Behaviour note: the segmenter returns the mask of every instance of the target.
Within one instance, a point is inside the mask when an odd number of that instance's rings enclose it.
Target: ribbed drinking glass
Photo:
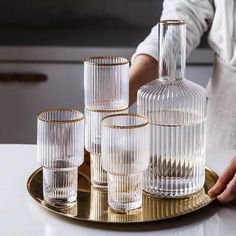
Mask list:
[[[129,105],[129,83],[128,76],[129,66],[129,62],[127,59],[120,57],[92,57],[84,60],[84,89],[85,103],[85,107],[91,110],[97,110],[101,111],[104,110],[118,110],[127,108]]]
[[[150,132],[147,118],[136,114],[119,114],[117,115],[111,115],[102,119],[102,167],[108,172],[108,202],[110,207],[115,210],[121,212],[129,211],[141,207],[142,201],[142,181],[143,171],[148,168],[150,152]]]
[[[84,85],[85,107],[85,148],[90,152],[91,170],[91,181],[94,186],[99,187],[107,187],[107,176],[106,171],[102,169],[101,162],[101,119],[108,115],[127,112],[129,103],[129,82],[128,77],[129,63],[127,59],[120,57],[94,57],[84,60]]]
[[[107,221],[107,214],[108,202],[107,189],[98,188],[91,185],[90,198],[90,219],[100,221]]]
[[[145,191],[159,196],[168,197],[175,197],[188,195],[197,191],[202,188],[205,180],[205,160],[206,150],[205,129],[206,107],[206,93],[203,87],[190,81],[185,78],[186,50],[186,25],[183,21],[177,20],[164,20],[159,23],[158,32],[158,47],[159,56],[158,60],[159,68],[159,78],[145,85],[139,89],[137,102],[138,112],[148,117],[151,128],[151,146],[150,165],[144,176],[144,187]]]
[[[51,204],[60,206],[63,205],[67,205],[76,201],[77,197],[78,175],[78,167],[66,168],[49,168],[43,167],[43,191],[44,199]]]
[[[38,114],[37,141],[37,156],[38,162],[43,168],[43,182],[44,198],[50,203],[56,205],[64,205],[75,201],[77,196],[77,183],[78,167],[83,163],[84,157],[84,115],[78,111],[69,109],[55,109],[44,111]]]
[[[85,129],[85,147],[90,153],[90,163],[91,181],[94,186],[98,187],[103,188],[107,187],[107,175],[106,171],[102,168],[101,161],[101,120],[105,117],[112,114],[127,113],[128,113],[128,109],[123,110],[111,111],[93,111],[86,108],[85,109],[85,124],[86,122]]]

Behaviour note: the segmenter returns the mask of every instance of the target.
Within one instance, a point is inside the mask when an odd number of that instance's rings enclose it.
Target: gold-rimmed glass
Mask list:
[[[90,152],[91,168],[91,181],[94,186],[102,188],[107,188],[107,176],[106,172],[101,165],[101,119],[108,115],[128,112],[129,100],[129,81],[128,77],[129,65],[129,61],[123,57],[107,56],[100,57],[98,56],[85,59],[84,64],[84,85],[85,107],[85,147],[88,152]]]
[[[50,203],[56,205],[64,205],[76,201],[77,193],[77,181],[78,167],[84,162],[84,115],[78,111],[70,109],[53,109],[44,111],[38,114],[37,127],[37,159],[39,164],[43,167],[44,193],[44,198]]]
[[[142,181],[143,171],[148,169],[150,148],[150,135],[149,124],[147,118],[136,114],[118,114],[116,115],[112,115],[105,117],[102,121],[102,144],[101,148],[102,154],[102,167],[108,172],[108,203],[111,208],[119,212],[124,212],[140,208],[142,204]]]
[[[107,56],[101,57],[96,57],[88,58],[84,60],[84,85],[85,107],[91,110],[100,110],[98,111],[107,110],[118,110],[127,108],[129,105],[129,81],[128,77],[129,65],[129,61],[123,57]]]

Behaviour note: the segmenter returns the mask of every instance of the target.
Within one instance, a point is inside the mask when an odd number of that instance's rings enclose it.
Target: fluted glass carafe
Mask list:
[[[172,197],[185,196],[197,191],[203,187],[205,176],[205,154],[206,150],[205,137],[206,97],[205,89],[199,85],[190,81],[185,78],[186,50],[186,25],[183,21],[175,20],[168,20],[159,22],[158,29],[158,55],[159,78],[141,87],[138,92],[138,99],[137,104],[139,113],[148,117],[151,129],[151,150],[149,167],[144,176],[144,190],[153,194],[164,197]]]

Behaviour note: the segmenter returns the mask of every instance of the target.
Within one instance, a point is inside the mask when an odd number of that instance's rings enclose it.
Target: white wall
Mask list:
[[[101,51],[106,55],[119,55],[129,58],[135,49],[104,49],[96,49],[82,50],[72,49],[63,51],[63,49],[59,50],[52,49],[51,51],[41,49],[33,50],[29,49],[25,50],[21,48],[0,48],[0,73],[39,73],[47,75],[48,80],[45,82],[25,82],[20,80],[16,81],[4,81],[0,80],[0,105],[1,109],[0,122],[0,143],[36,143],[36,116],[39,111],[49,108],[62,107],[76,108],[82,112],[84,108],[83,96],[83,64],[78,62],[87,56],[96,55],[101,55]],[[187,66],[187,77],[192,80],[204,86],[206,85],[211,72],[211,66]],[[199,62],[202,55],[196,52],[196,56],[189,59],[192,63],[196,60]],[[135,106],[132,106],[131,112],[135,112]],[[210,60],[210,57],[205,56],[205,59]],[[52,62],[57,60],[57,64]]]

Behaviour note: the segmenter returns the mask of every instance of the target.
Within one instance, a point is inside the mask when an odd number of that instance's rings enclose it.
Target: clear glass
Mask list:
[[[90,153],[90,169],[91,181],[92,185],[98,188],[107,188],[107,173],[102,167],[102,163],[101,154],[94,154]]]
[[[72,167],[79,166],[83,163],[84,159],[84,115],[78,111],[69,109],[56,109],[44,111],[38,114],[37,127],[37,157],[38,163],[42,166],[49,168],[67,168]]]
[[[85,132],[85,148],[90,152],[91,168],[91,181],[94,186],[103,188],[107,186],[107,175],[106,171],[102,169],[101,162],[101,119],[105,116],[115,113],[120,113],[127,109],[129,105],[129,78],[128,80],[129,62],[127,59],[120,57],[92,57],[84,60],[84,85],[85,107],[85,115],[86,119]]]
[[[90,219],[100,221],[107,221],[107,210],[108,200],[107,189],[105,189],[97,188],[91,185],[90,204]]]
[[[118,110],[127,108],[129,105],[129,81],[128,76],[129,66],[129,62],[127,59],[120,57],[93,57],[85,60],[84,63],[84,85],[85,103],[85,107],[92,110]]]
[[[206,107],[206,93],[203,87],[190,81],[185,78],[186,25],[183,21],[173,20],[167,20],[159,23],[158,31],[159,35],[159,78],[141,87],[138,92],[137,108],[139,113],[148,117],[151,128],[151,147],[150,162],[148,170],[144,173],[144,190],[150,193],[163,197],[176,197],[188,195],[202,189],[205,178],[205,160],[206,150],[205,129]]]
[[[53,169],[44,167],[43,170],[43,189],[44,199],[51,204],[60,206],[63,205],[67,205],[76,201],[77,197],[78,174],[78,169],[77,167],[71,168],[66,168],[58,169],[60,168]]]
[[[108,173],[108,202],[110,207],[115,210],[120,212],[124,212],[140,208],[142,204],[142,179],[143,171],[148,168],[150,151],[150,132],[147,118],[136,114],[119,114],[117,115],[111,115],[102,119],[102,166]]]
[[[55,109],[45,111],[38,114],[37,145],[37,158],[40,165],[43,166],[43,192],[45,200],[54,205],[65,205],[76,201],[77,194],[77,176],[78,172],[77,169],[84,161],[84,115],[78,111],[69,109]]]
[[[85,147],[88,152],[90,152],[90,165],[91,181],[94,186],[102,188],[106,188],[107,186],[107,175],[106,171],[102,168],[101,161],[101,120],[106,116],[113,114],[128,113],[128,109],[123,110],[111,111],[95,111],[85,108]]]

